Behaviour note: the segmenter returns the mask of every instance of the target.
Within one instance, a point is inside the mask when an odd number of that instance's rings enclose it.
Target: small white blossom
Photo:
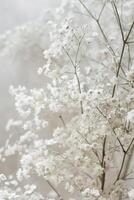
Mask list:
[[[134,123],[134,110],[132,110],[128,112],[127,115],[127,120],[133,123]]]
[[[130,200],[134,200],[134,189],[130,189],[132,190],[128,191],[128,195]]]

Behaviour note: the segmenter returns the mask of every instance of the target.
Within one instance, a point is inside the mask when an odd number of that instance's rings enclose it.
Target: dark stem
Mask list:
[[[80,0],[79,0],[80,4],[81,4],[88,14],[88,16],[92,18],[97,24],[99,28],[104,40],[107,45],[108,50],[110,51],[114,58],[116,56],[114,51],[108,40],[108,39],[105,33],[104,32],[104,31],[100,23],[100,18],[104,9],[105,5],[105,2],[99,14],[98,18],[95,17],[90,11],[84,3]]]
[[[67,50],[63,47],[63,48],[69,59],[74,69],[74,73],[77,81],[79,93],[80,95],[82,93],[80,81],[77,70],[77,66],[78,56],[81,44],[82,44],[83,39],[85,35],[85,33],[84,33],[80,40],[78,42],[78,47],[76,53],[75,59],[74,62]],[[83,114],[84,113],[83,104],[82,100],[81,99],[80,104],[81,114]]]
[[[117,71],[116,74],[117,79],[119,77],[119,73],[121,68],[123,57],[125,49],[126,46],[131,33],[134,26],[134,22],[133,22],[126,37],[123,41],[123,44],[120,58]],[[114,97],[116,88],[116,83],[113,87],[112,96],[113,97]]]
[[[106,168],[105,156],[106,154],[106,142],[107,136],[105,136],[104,139],[103,143],[102,156],[102,163],[101,164],[103,168],[103,172],[101,182],[101,187],[102,191],[104,191],[105,181],[106,171],[105,167]]]
[[[117,79],[118,78],[120,70],[122,64],[123,54],[124,56],[125,47],[126,43],[124,42],[123,41],[123,45],[120,58],[117,71],[116,74]],[[113,88],[112,95],[112,99],[114,97],[116,88],[116,83]]]
[[[120,16],[116,5],[114,1],[111,2],[114,10],[117,21],[117,22],[119,25],[119,26],[121,33],[122,39],[124,42],[124,37],[123,26],[122,25]]]
[[[125,149],[123,152],[123,157],[122,161],[121,166],[116,179],[114,183],[115,184],[121,177],[121,176],[124,166],[126,158],[127,155],[133,143],[134,139],[134,138],[133,138],[130,143],[126,151]]]
[[[61,114],[59,117],[64,127],[66,127],[65,121],[64,120]]]
[[[123,155],[124,153],[122,161],[121,166],[116,179],[114,183],[114,184],[119,180],[124,166],[126,157],[127,154],[124,152]]]
[[[46,180],[46,181],[48,184],[57,195],[59,198],[59,200],[63,200],[63,199],[60,194],[57,190],[51,183],[49,180]]]

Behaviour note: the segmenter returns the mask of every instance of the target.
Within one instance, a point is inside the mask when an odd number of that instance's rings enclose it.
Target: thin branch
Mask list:
[[[123,178],[125,179],[131,175],[132,175],[134,171],[132,170],[126,174],[125,175]]]
[[[78,47],[76,53],[75,60],[74,62],[67,50],[63,47],[63,48],[67,55],[70,60],[71,63],[74,68],[74,74],[75,74],[78,85],[79,93],[81,94],[82,93],[81,88],[81,86],[79,78],[77,71],[77,64],[78,56],[81,44],[85,35],[85,33],[84,33],[80,40],[78,44]],[[82,99],[80,102],[81,114],[85,113],[84,112]]]
[[[106,142],[107,136],[105,136],[103,142],[102,156],[102,164],[101,165],[103,169],[103,172],[101,182],[102,183],[101,187],[102,191],[104,190],[105,182],[106,170],[105,172],[106,168],[105,170],[106,166],[105,158],[106,152]]]
[[[94,153],[98,160],[100,164],[102,163],[99,157],[98,152],[94,149],[92,148],[93,153]],[[90,146],[90,144],[87,138],[85,137],[77,130],[77,133],[84,139],[86,143]]]
[[[115,183],[119,180],[124,166],[126,157],[127,154],[124,152],[122,162],[121,161],[121,166],[116,179],[114,183],[115,186]]]
[[[133,142],[134,142],[134,138],[133,138],[128,147],[126,151],[126,154],[128,152],[131,147]]]
[[[131,61],[131,56],[129,43],[127,43],[128,51],[128,71],[129,69],[129,68],[132,62]]]
[[[124,35],[123,28],[120,17],[117,7],[114,1],[110,2],[112,3],[112,7],[113,7],[116,18],[119,25],[119,26],[121,33],[122,39],[124,42]]]
[[[133,44],[134,42],[134,41],[128,41],[127,44]]]
[[[64,127],[66,127],[65,121],[64,120],[61,114],[59,117]]]
[[[119,62],[117,71],[116,76],[118,79],[119,74],[122,64],[122,62],[125,50],[126,45],[131,33],[134,26],[134,22],[133,22],[126,37],[123,42],[123,44],[122,48]],[[113,87],[112,93],[112,97],[114,97],[117,84],[116,86],[116,83]]]
[[[109,125],[112,131],[116,137],[116,138],[118,141],[123,152],[125,152],[124,146],[123,145],[117,135],[115,131],[112,127],[108,119],[107,120],[107,116],[103,113],[99,107],[96,107],[96,108],[103,117],[105,118]]]
[[[86,11],[88,13],[89,17],[93,17],[92,18],[97,24],[103,37],[105,42],[106,42],[108,50],[111,52],[114,57],[115,57],[115,53],[109,42],[107,37],[104,32],[101,26],[99,21],[100,17],[98,17],[98,19],[94,17],[94,16],[84,3],[80,0],[78,0],[83,7]],[[100,13],[102,13],[103,10],[102,9]]]
[[[124,180],[127,180],[125,181],[130,180],[134,180],[134,178],[132,177],[130,178],[124,178]]]
[[[126,177],[126,174],[128,174],[128,170],[132,161],[134,150],[134,145],[132,145],[130,151],[129,151],[127,160],[124,162],[126,162],[125,169],[124,168],[122,176],[123,178]]]
[[[96,18],[94,16],[86,6],[81,0],[78,0],[80,3],[82,5],[89,15],[90,16],[96,21]]]
[[[119,62],[117,71],[116,74],[117,79],[118,78],[120,70],[122,63],[122,61],[125,49],[125,45],[126,45],[124,41],[123,44],[122,48]],[[112,91],[112,99],[114,97],[116,88],[117,85],[115,84]]]
[[[105,1],[100,12],[98,17],[98,21],[99,21],[105,7],[106,3],[106,1]]]
[[[97,109],[100,113],[108,122],[111,128],[119,143],[123,153],[123,157],[122,161],[121,166],[116,179],[114,183],[114,184],[119,180],[123,170],[125,162],[126,157],[128,153],[128,152],[130,149],[134,141],[134,138],[133,138],[128,146],[129,147],[125,150],[124,146],[123,145],[117,135],[114,129],[112,128],[110,123],[105,114],[97,107]]]
[[[80,47],[85,35],[85,32],[82,37],[81,36],[79,43],[78,41],[78,46],[75,58],[75,68],[77,65],[78,56],[80,48]]]
[[[107,120],[108,120],[106,116],[101,110],[99,107],[96,107],[96,108],[103,117]]]
[[[134,139],[134,138],[133,138],[130,143],[127,149],[127,150],[124,151],[123,153],[124,153],[122,161],[121,166],[116,179],[114,183],[114,184],[120,179],[124,166],[127,154],[131,147],[133,143]]]
[[[129,38],[131,33],[134,26],[134,20],[131,26],[127,36],[126,37],[125,42],[127,42]]]
[[[126,151],[123,145],[117,135],[115,131],[115,129],[112,129],[114,134],[116,137],[118,141],[123,152],[127,152]]]
[[[73,66],[74,68],[75,66],[75,65],[72,58],[71,57],[67,50],[63,47],[63,49],[67,55],[70,61]]]
[[[46,181],[48,184],[57,195],[59,198],[59,200],[63,200],[63,199],[58,191],[52,184],[49,180],[46,180]]]

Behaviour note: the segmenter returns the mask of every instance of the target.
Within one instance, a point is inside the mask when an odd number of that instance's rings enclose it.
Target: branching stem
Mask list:
[[[126,37],[127,38],[123,39],[123,44],[122,48],[119,62],[116,74],[117,79],[119,77],[119,73],[122,65],[123,55],[124,57],[125,48],[126,46],[131,33],[134,26],[134,22],[133,22]],[[116,86],[116,83],[113,87],[112,93],[112,97],[114,97],[117,84]]]
[[[130,143],[127,149],[128,150],[123,151],[123,157],[122,161],[121,166],[116,179],[114,183],[115,184],[121,177],[122,172],[125,164],[126,157],[133,143],[134,139],[134,138],[133,138]]]
[[[101,188],[103,192],[104,190],[105,183],[106,169],[106,164],[105,160],[106,150],[106,142],[107,136],[105,136],[103,142],[102,156],[102,165],[101,163],[103,170],[103,172],[101,182]]]
[[[77,81],[79,93],[80,95],[82,93],[80,81],[77,70],[77,68],[78,62],[77,64],[78,60],[78,56],[81,44],[85,35],[85,32],[79,41],[78,40],[78,45],[75,58],[75,60],[74,62],[67,50],[63,47],[63,48],[69,59],[71,63],[74,68],[74,73]],[[82,99],[80,102],[81,114],[85,113],[84,112],[83,104]]]
[[[59,200],[63,200],[63,199],[59,192],[58,191],[52,184],[49,180],[46,180],[46,181],[51,188],[57,195],[59,198]]]

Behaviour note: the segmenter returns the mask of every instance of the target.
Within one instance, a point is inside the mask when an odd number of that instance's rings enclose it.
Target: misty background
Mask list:
[[[30,88],[41,85],[41,81],[37,74],[37,71],[38,67],[42,66],[43,62],[43,56],[42,54],[40,55],[33,55],[34,59],[32,60],[26,60],[28,59],[19,62],[19,61],[15,59],[13,60],[7,57],[4,57],[0,56],[0,145],[2,145],[6,138],[7,138],[9,134],[5,129],[8,119],[15,117],[16,114],[14,106],[14,102],[12,98],[9,93],[9,85],[13,85],[17,86],[18,84],[23,85],[25,85]],[[60,0],[4,0],[0,0],[0,35],[4,34],[6,31],[13,30],[17,27],[29,22],[33,22],[40,17],[43,12],[47,9],[50,8],[54,10],[59,4]]]

